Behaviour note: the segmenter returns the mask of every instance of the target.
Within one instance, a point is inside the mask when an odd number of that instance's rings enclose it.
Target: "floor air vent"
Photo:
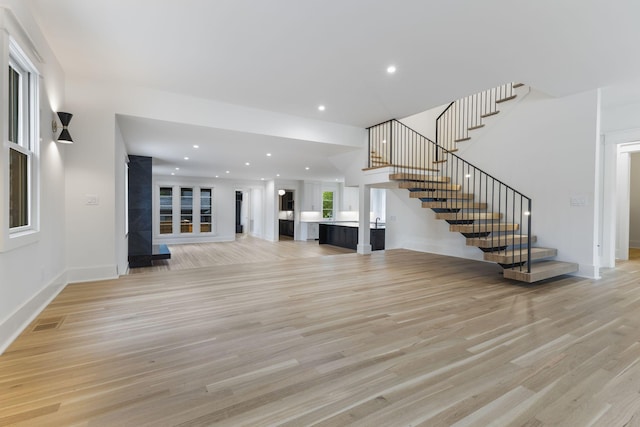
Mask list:
[[[64,316],[62,317],[48,318],[42,319],[38,319],[33,329],[33,332],[37,332],[41,331],[54,329],[58,329],[64,320]]]

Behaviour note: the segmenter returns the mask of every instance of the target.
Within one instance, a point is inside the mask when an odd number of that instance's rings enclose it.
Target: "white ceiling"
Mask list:
[[[342,175],[332,164],[329,158],[334,155],[353,151],[355,147],[319,143],[203,127],[118,115],[117,119],[121,132],[136,144],[133,154],[153,157],[154,174],[183,176],[188,170],[188,176],[230,179],[269,180],[302,179],[328,181],[342,180]]]
[[[392,118],[404,117],[508,81],[521,81],[551,95],[561,96],[640,77],[640,55],[636,54],[640,37],[640,2],[636,0],[542,0],[515,2],[508,0],[459,1],[423,0],[268,0],[54,0],[27,0],[69,78],[82,77],[99,81],[138,85],[305,117],[364,127]],[[397,65],[396,75],[386,74],[388,64]],[[132,131],[127,144],[138,146]],[[318,104],[327,105],[324,112],[317,111]],[[181,129],[183,136],[192,131]],[[145,130],[154,127],[145,122]]]

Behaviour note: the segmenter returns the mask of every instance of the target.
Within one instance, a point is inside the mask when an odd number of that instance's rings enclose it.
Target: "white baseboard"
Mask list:
[[[66,273],[62,273],[43,288],[14,312],[0,323],[0,356],[9,346],[22,332],[47,306],[65,287],[67,283]]]
[[[573,274],[575,276],[591,279],[600,279],[601,277],[599,273],[599,267],[594,265],[579,264],[579,271]]]
[[[106,280],[118,278],[118,272],[117,265],[98,266],[83,268],[71,268],[67,270],[67,277],[68,283],[88,282],[93,281]]]
[[[629,243],[629,247],[632,248],[640,248],[640,240],[630,240]]]

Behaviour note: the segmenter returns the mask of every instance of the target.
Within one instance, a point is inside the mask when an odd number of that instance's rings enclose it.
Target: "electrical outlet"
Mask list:
[[[85,204],[88,205],[99,205],[99,197],[96,195],[92,195],[89,194],[85,195]]]

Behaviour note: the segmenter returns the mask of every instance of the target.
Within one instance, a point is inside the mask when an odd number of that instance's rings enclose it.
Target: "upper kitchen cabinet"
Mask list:
[[[343,187],[343,193],[341,209],[343,211],[358,211],[359,207],[359,191],[358,187]]]
[[[302,211],[314,211],[318,212],[322,210],[322,201],[321,182],[304,181],[304,191],[303,198]]]

